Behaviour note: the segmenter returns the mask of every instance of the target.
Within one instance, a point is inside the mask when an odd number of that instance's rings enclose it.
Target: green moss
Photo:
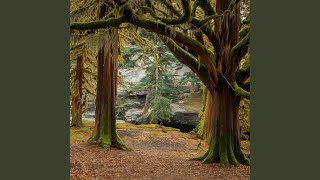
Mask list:
[[[238,84],[234,81],[235,82],[231,82],[231,84],[233,88],[236,95],[243,97],[247,99],[250,99],[250,92],[246,91],[242,88],[238,86]]]
[[[203,158],[203,163],[207,164],[215,162],[219,162],[219,148],[218,150],[219,146],[219,142],[218,144],[217,140],[215,135],[213,138],[212,137],[209,145],[209,148],[207,152]]]
[[[85,119],[83,121],[84,126],[87,127],[92,127],[96,124],[95,123],[94,121],[90,121]]]
[[[101,20],[89,22],[79,22],[71,23],[70,26],[70,30],[84,30],[95,29],[99,29],[111,27],[116,27],[123,23],[125,19],[124,20],[124,16],[122,16],[118,18],[110,18],[107,20]]]
[[[206,107],[207,95],[208,91],[206,87],[203,84],[202,100],[202,106],[201,111],[200,111],[198,116],[199,116],[200,121],[196,128],[196,131],[199,136],[205,139],[203,131],[205,119],[207,117],[205,116],[206,112],[205,113]]]
[[[240,100],[239,112],[239,116],[240,128],[242,133],[250,133],[250,101],[246,100],[242,100],[241,102]]]
[[[175,128],[169,127],[161,126],[157,124],[143,124],[139,125],[133,125],[137,128],[150,129],[155,129],[153,130],[159,129],[167,131],[178,131],[180,130]]]
[[[220,138],[219,145],[219,158],[221,166],[225,167],[229,167],[229,160],[228,158],[229,154],[227,150],[227,148],[228,144],[226,134],[225,136],[221,136]]]
[[[191,17],[191,10],[190,1],[188,0],[182,0],[182,4],[184,12],[184,15],[177,18],[168,18],[157,16],[155,12],[154,12],[152,8],[146,7],[142,7],[149,12],[151,16],[152,16],[156,19],[158,19],[164,23],[168,24],[169,25],[173,25],[185,23],[189,21],[190,21]]]
[[[182,134],[182,138],[185,139],[189,139],[189,136],[184,134],[183,136]]]
[[[158,137],[160,135],[158,133],[152,132],[150,135],[150,137]]]
[[[123,142],[117,133],[113,134],[113,137],[112,146],[120,150],[122,150],[129,151],[133,149],[128,148]]]
[[[91,129],[89,128],[91,127],[86,126],[84,128],[83,126],[80,130],[80,131],[85,133],[89,133]]]
[[[226,167],[230,167],[230,165],[239,166],[240,163],[246,165],[250,165],[249,160],[245,157],[240,148],[240,143],[238,143],[234,140],[232,135],[228,134],[218,137],[214,135],[210,142],[208,151],[202,156],[200,157],[194,158],[191,160],[203,160],[203,163],[207,164],[212,163],[220,163],[221,166]],[[219,141],[217,141],[217,138],[219,138]]]

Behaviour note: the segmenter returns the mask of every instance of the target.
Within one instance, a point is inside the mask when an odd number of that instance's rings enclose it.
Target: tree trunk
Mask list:
[[[107,149],[113,147],[124,150],[128,149],[123,143],[118,135],[116,131],[116,111],[117,83],[117,71],[118,49],[118,30],[114,28],[109,31],[110,35],[109,36],[110,38],[108,43],[104,44],[101,48],[98,53],[98,70],[97,89],[96,104],[97,102],[96,111],[96,115],[95,126],[93,134],[89,141],[99,143],[102,147]]]
[[[216,89],[207,89],[209,90],[207,98],[206,111],[206,119],[204,127],[205,133],[209,141],[209,148],[203,157],[197,158],[196,159],[201,160],[205,163],[219,163],[223,166],[230,166],[231,164],[237,166],[241,164],[249,165],[249,161],[242,152],[240,141],[240,130],[238,114],[239,110],[240,97],[235,94],[229,82],[236,81],[235,75],[238,70],[240,58],[231,59],[231,48],[236,45],[239,40],[239,35],[238,35],[240,24],[239,9],[239,5],[236,5],[231,13],[227,13],[219,20],[215,21],[215,30],[221,49],[215,51],[215,55],[216,57],[218,70],[223,74]],[[221,15],[226,10],[227,10],[231,0],[217,0],[216,5],[216,12]]]
[[[143,117],[146,117],[147,114],[150,106],[150,99],[149,101],[150,97],[150,90],[148,90],[146,97],[145,104],[143,110]]]
[[[249,161],[244,155],[241,150],[240,137],[240,129],[238,115],[240,98],[234,94],[233,90],[229,86],[228,84],[224,84],[220,91],[215,91],[213,96],[210,92],[208,92],[206,108],[206,118],[204,128],[206,133],[205,136],[207,136],[209,140],[209,148],[203,157],[198,158],[199,160],[203,160],[204,163],[219,163],[223,166],[228,166],[231,164],[237,166],[241,163],[242,164],[249,165]]]
[[[159,77],[158,63],[158,61],[155,66],[156,66],[155,69],[156,83],[155,89],[156,95],[158,92],[158,77],[159,79],[158,75]]]
[[[110,28],[108,33],[108,37],[102,37],[108,40],[104,43],[100,48],[98,52],[98,59],[97,86],[96,101],[95,124],[94,130],[89,142],[96,142],[104,148],[108,149],[111,147],[113,147],[124,150],[128,150],[121,140],[116,131],[116,105],[117,91],[118,55],[118,41],[119,43],[118,30],[115,28]],[[99,19],[101,19],[105,16],[107,9],[106,4],[103,4],[100,6]]]
[[[83,63],[83,56],[79,56],[77,59],[76,72],[75,84],[77,84],[77,92],[75,96],[73,97],[72,101],[71,118],[72,116],[71,126],[80,127],[82,127],[83,126],[82,121],[82,83],[83,73],[82,69]]]
[[[207,139],[204,133],[204,130],[203,132],[206,117],[205,113],[206,113],[207,95],[207,93],[208,91],[204,84],[203,86],[202,97],[202,105],[201,109],[199,113],[199,117],[200,121],[198,125],[197,126],[197,131],[198,135],[202,137],[203,139]]]

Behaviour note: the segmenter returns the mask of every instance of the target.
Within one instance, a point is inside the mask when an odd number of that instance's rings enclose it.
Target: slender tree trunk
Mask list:
[[[202,98],[202,105],[201,109],[199,113],[199,117],[200,121],[197,127],[198,132],[197,130],[198,135],[199,135],[204,139],[206,139],[206,137],[203,130],[204,128],[204,126],[206,117],[205,113],[206,114],[207,99],[207,95],[208,91],[206,87],[204,86],[206,85],[203,85]]]
[[[127,150],[127,147],[123,143],[118,135],[116,131],[116,110],[117,84],[117,71],[118,49],[118,30],[114,28],[109,31],[110,42],[106,43],[99,51],[98,58],[98,68],[97,91],[97,97],[96,101],[97,105],[96,110],[96,119],[95,128],[92,137],[88,140],[91,142],[98,142],[103,148],[107,148],[114,147],[120,149]]]
[[[103,37],[107,40],[98,51],[98,62],[97,83],[96,104],[95,125],[94,130],[89,142],[96,142],[104,148],[108,149],[111,147],[113,147],[124,150],[128,150],[121,140],[116,131],[116,105],[117,91],[118,55],[118,44],[119,40],[117,28],[110,28],[108,33],[108,37]],[[99,19],[101,19],[105,16],[107,8],[105,3],[100,6]]]
[[[149,101],[150,97],[150,90],[148,90],[146,97],[145,104],[143,110],[143,116],[145,117],[147,115],[150,105],[150,99]]]
[[[215,51],[218,69],[223,75],[222,80],[220,80],[217,89],[209,89],[207,100],[206,109],[205,134],[208,138],[209,142],[209,148],[203,157],[197,158],[205,163],[219,163],[223,166],[237,165],[242,164],[249,165],[249,160],[244,155],[241,150],[240,139],[240,129],[238,116],[240,99],[234,92],[228,82],[235,81],[235,75],[238,69],[238,66],[240,59],[231,59],[230,51],[233,46],[236,45],[239,40],[238,34],[240,25],[239,8],[237,4],[231,14],[226,13],[222,19],[215,21],[215,32],[218,38],[221,49],[219,51]],[[228,7],[231,1],[232,0],[216,0],[216,9],[218,14],[222,14]]]
[[[82,82],[83,74],[82,70],[83,64],[83,56],[79,56],[77,59],[76,72],[76,76],[75,80],[77,85],[77,91],[76,96],[73,97],[72,102],[71,116],[72,118],[71,126],[80,127],[82,127],[83,126],[82,121]]]
[[[156,81],[156,85],[155,89],[156,95],[158,92],[158,80],[159,76],[158,78],[159,74],[158,68],[158,64],[157,62],[155,69]]]

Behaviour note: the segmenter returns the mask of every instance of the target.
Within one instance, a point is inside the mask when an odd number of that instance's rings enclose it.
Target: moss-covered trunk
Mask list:
[[[118,58],[119,44],[118,28],[109,28],[107,33],[104,33],[103,37],[101,37],[102,44],[98,52],[97,81],[96,104],[95,121],[95,125],[94,130],[89,142],[95,142],[104,148],[109,149],[110,147],[114,147],[119,149],[126,150],[128,149],[123,143],[118,135],[116,131],[116,108],[117,88]],[[99,19],[103,19],[106,14],[108,9],[106,4],[101,4],[99,12]]]
[[[204,84],[203,86],[202,95],[202,105],[201,109],[199,113],[199,117],[200,121],[198,125],[197,126],[197,132],[199,136],[206,140],[207,139],[205,134],[203,130],[204,129],[204,125],[206,117],[206,111],[207,97],[207,93],[208,91]]]
[[[240,131],[238,115],[239,109],[239,104],[240,100],[238,96],[235,95],[233,91],[227,83],[220,86],[223,86],[220,91],[215,91],[213,95],[209,92],[208,93],[206,109],[206,113],[205,130],[209,140],[209,148],[207,152],[201,157],[197,160],[203,160],[204,163],[219,163],[223,166],[228,166],[233,165],[237,166],[241,164],[249,165],[249,161],[242,152],[241,148],[240,139]]]
[[[109,30],[109,37],[108,41],[100,49],[98,55],[98,77],[97,82],[96,117],[95,128],[92,137],[88,140],[91,142],[96,142],[104,148],[108,148],[113,147],[120,149],[126,150],[127,149],[119,137],[116,131],[116,108],[117,86],[117,71],[118,49],[118,30],[114,28]]]
[[[205,163],[219,163],[223,166],[237,165],[242,164],[249,165],[249,161],[242,152],[240,141],[240,130],[238,114],[239,110],[240,97],[236,95],[229,82],[237,81],[236,76],[239,66],[240,58],[236,57],[232,58],[231,49],[238,43],[239,39],[240,17],[239,4],[234,6],[235,7],[226,13],[226,11],[229,7],[231,0],[216,0],[216,9],[217,13],[223,16],[215,21],[215,32],[220,45],[220,49],[215,50],[215,54],[218,70],[221,74],[220,75],[218,86],[214,89],[209,89],[207,97],[204,129],[205,135],[208,139],[209,143],[209,148],[203,157],[197,158]]]
[[[75,96],[73,96],[72,100],[71,115],[72,119],[71,122],[71,126],[80,127],[84,126],[83,125],[82,122],[82,83],[83,73],[82,69],[83,65],[83,56],[78,56],[77,60],[76,69],[76,73],[75,84],[77,85],[76,88],[77,88],[76,91]]]

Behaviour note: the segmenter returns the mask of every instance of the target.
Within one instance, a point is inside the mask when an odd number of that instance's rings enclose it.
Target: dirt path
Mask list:
[[[142,179],[167,180],[192,179],[203,180],[208,179],[231,180],[235,179],[240,180],[250,179],[250,167],[244,166],[229,168],[222,168],[217,164],[202,164],[201,162],[188,160],[191,158],[196,157],[204,153],[207,148],[206,144],[202,142],[199,147],[200,140],[193,135],[179,132],[176,129],[153,126],[138,126],[124,124],[119,127],[118,132],[127,146],[134,150],[129,152],[112,149],[107,151],[100,148],[95,145],[89,144],[84,141],[90,134],[91,128],[80,130],[71,130],[71,136],[75,134],[76,137],[71,137],[70,153],[70,174],[71,179],[105,180],[112,179],[129,179],[127,180]],[[244,142],[244,147],[249,149],[249,144]]]

